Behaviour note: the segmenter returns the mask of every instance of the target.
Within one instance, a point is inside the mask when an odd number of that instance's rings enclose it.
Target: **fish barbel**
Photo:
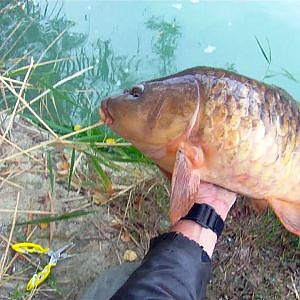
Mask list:
[[[193,203],[191,193],[197,190],[200,180],[206,181],[252,198],[256,207],[261,208],[270,206],[286,228],[295,234],[300,235],[300,113],[298,104],[288,93],[281,89],[238,74],[220,69],[205,67],[196,67],[162,78],[141,83],[126,91],[121,95],[104,99],[101,104],[100,113],[102,119],[113,131],[131,142],[154,161],[163,171],[173,173],[170,212],[171,223],[175,222],[188,211]],[[183,176],[175,178],[179,170]]]

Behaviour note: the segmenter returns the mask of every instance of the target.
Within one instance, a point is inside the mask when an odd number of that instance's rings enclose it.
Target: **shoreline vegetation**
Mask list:
[[[87,47],[87,35],[72,31],[73,22],[67,20],[59,6],[40,5],[33,1],[4,1],[0,3],[0,216],[0,299],[74,299],[97,274],[115,264],[142,258],[147,250],[150,238],[168,229],[167,213],[168,209],[169,184],[150,160],[126,141],[115,135],[99,121],[98,111],[99,101],[116,90],[128,87],[136,82],[140,71],[150,61],[143,61],[139,51],[139,39],[136,52],[130,57],[115,53],[110,40],[98,40]],[[286,299],[299,299],[300,276],[299,271],[300,240],[283,229],[271,211],[261,217],[252,212],[246,201],[239,201],[232,213],[215,255],[214,284],[209,288],[208,299],[231,299],[235,298],[256,299],[277,299],[287,295]],[[75,240],[79,256],[65,265],[57,266],[48,280],[35,290],[28,292],[24,287],[34,272],[41,269],[41,261],[35,257],[15,254],[9,249],[13,243],[28,240],[52,246]],[[153,32],[152,49],[154,57],[151,61],[157,75],[165,75],[175,71],[175,53],[181,34],[180,27],[175,20],[168,22],[161,18],[153,17],[145,22],[145,27]],[[264,79],[270,79],[274,76],[284,76],[297,83],[298,79],[285,69],[271,73],[272,55],[270,44],[266,39],[266,49],[256,37],[257,46],[267,64]],[[225,68],[236,71],[235,65],[227,63]],[[95,264],[100,267],[96,272]]]

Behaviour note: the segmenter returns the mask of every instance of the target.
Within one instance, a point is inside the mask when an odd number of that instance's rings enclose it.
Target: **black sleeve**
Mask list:
[[[172,232],[161,235],[150,242],[150,249],[141,264],[120,289],[115,294],[111,300],[128,299],[132,300],[139,299],[153,299],[157,300],[168,299],[183,299],[187,300],[192,299],[204,299],[207,285],[211,275],[211,261],[207,254],[196,242],[192,241],[180,234]]]

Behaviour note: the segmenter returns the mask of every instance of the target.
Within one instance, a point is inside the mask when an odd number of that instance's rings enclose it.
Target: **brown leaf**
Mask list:
[[[64,153],[61,157],[61,161],[57,163],[57,173],[60,175],[68,175],[70,166],[66,155]]]
[[[65,154],[62,156],[61,166],[61,170],[68,171],[69,171],[70,166],[67,158]]]
[[[121,236],[121,240],[124,242],[129,242],[131,239],[129,232],[125,229],[123,229],[122,232]]]

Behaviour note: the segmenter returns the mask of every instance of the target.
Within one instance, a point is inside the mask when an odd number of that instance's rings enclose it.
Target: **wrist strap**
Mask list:
[[[198,224],[205,228],[211,229],[212,231],[216,233],[218,239],[221,234],[223,230],[224,226],[224,222],[220,216],[215,212],[214,208],[207,204],[203,203],[199,204],[197,203],[196,202],[185,217],[181,218],[181,220],[190,220],[194,221]]]

